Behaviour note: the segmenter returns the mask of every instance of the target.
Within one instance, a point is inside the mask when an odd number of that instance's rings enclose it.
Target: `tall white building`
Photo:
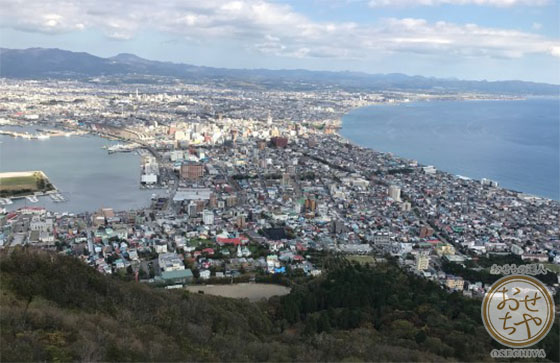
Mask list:
[[[495,181],[486,178],[482,178],[480,182],[482,183],[480,184],[484,186],[487,185],[493,187],[498,187],[499,185],[499,183]]]
[[[393,185],[392,185],[389,187],[388,194],[394,201],[400,202],[401,201],[400,197],[401,191],[400,187]]]
[[[411,210],[411,203],[407,202],[405,202],[401,204],[401,211],[407,212]]]
[[[436,169],[435,167],[430,165],[431,166],[426,166],[422,168],[425,174],[434,174],[436,173]]]
[[[206,225],[210,225],[214,224],[214,213],[211,211],[205,211],[207,210],[203,211],[203,223]]]

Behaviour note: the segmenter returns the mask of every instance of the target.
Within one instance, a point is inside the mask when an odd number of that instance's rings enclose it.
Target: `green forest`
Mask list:
[[[432,282],[407,274],[391,261],[371,266],[353,263],[333,256],[326,261],[326,272],[321,277],[294,284],[290,294],[259,303],[189,293],[185,291],[157,289],[143,284],[103,275],[75,258],[29,248],[19,248],[0,252],[1,287],[0,312],[0,361],[351,361],[489,361],[491,348],[505,348],[494,342],[482,326],[480,314],[480,301],[449,293]],[[558,326],[557,322],[549,335],[534,348],[546,349],[548,361],[559,361]]]

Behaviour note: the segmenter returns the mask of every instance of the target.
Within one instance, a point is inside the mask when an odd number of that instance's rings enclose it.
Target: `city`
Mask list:
[[[137,280],[171,288],[206,281],[265,281],[270,274],[318,276],[322,271],[320,254],[333,253],[357,256],[372,263],[393,255],[404,269],[469,296],[483,296],[489,285],[488,280],[465,280],[465,266],[480,257],[514,255],[525,261],[560,267],[559,202],[501,188],[493,180],[474,180],[440,171],[433,167],[354,145],[337,134],[341,115],[349,109],[369,104],[400,103],[413,100],[470,99],[486,95],[389,93],[368,94],[339,91],[277,91],[261,92],[184,84],[161,86],[97,87],[79,83],[3,81],[2,124],[83,135],[93,134],[120,141],[109,152],[138,152],[141,156],[137,186],[154,192],[143,209],[119,210],[110,205],[83,213],[53,212],[26,202],[26,206],[3,212],[0,244],[4,249],[27,244],[75,256],[104,274],[132,275]],[[549,288],[557,290],[557,278]]]
[[[98,0],[2,0],[0,31],[0,362],[492,362],[511,361],[560,362],[560,1],[550,0],[170,0],[156,1]]]

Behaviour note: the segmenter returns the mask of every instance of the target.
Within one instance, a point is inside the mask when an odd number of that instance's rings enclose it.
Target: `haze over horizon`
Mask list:
[[[143,0],[134,2],[98,0],[86,1],[29,0],[23,7],[17,0],[2,0],[4,11],[0,18],[0,46],[19,49],[32,47],[55,48],[84,52],[103,57],[110,57],[120,53],[131,53],[147,59],[216,67],[233,68],[299,69],[377,73],[400,73],[431,77],[476,80],[520,80],[560,84],[559,2],[552,0],[314,0],[308,2],[248,0],[232,1],[211,0],[203,2],[173,0],[155,5]]]

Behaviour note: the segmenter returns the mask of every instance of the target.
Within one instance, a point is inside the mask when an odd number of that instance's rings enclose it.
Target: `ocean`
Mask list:
[[[560,201],[560,98],[530,98],[526,100],[474,101],[444,101],[405,103],[396,105],[374,105],[353,110],[344,116],[340,134],[356,144],[383,152],[390,152],[396,155],[417,161],[422,164],[433,165],[439,170],[476,179],[486,178],[497,181],[502,187]]]

